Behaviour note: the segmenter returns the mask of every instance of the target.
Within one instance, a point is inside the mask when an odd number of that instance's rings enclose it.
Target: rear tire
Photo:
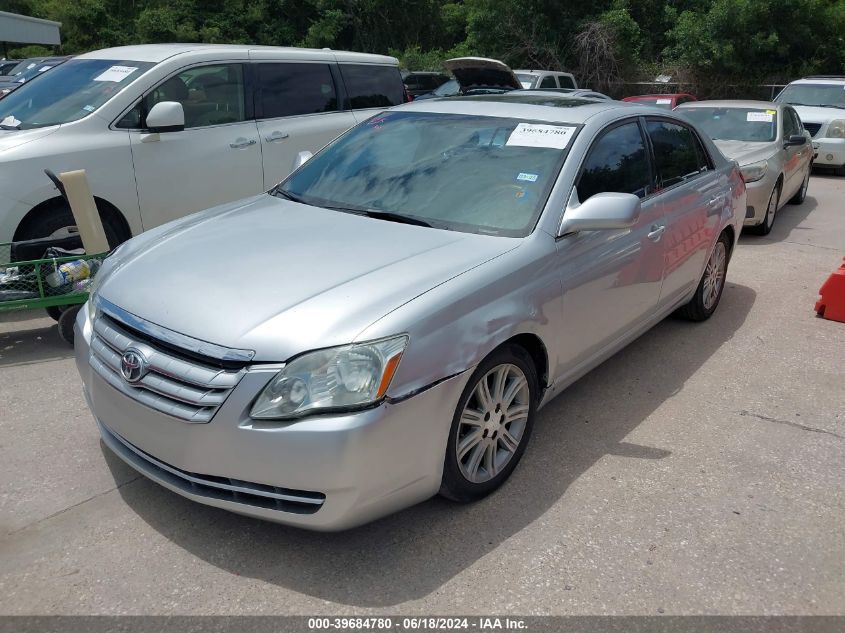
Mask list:
[[[72,306],[64,310],[58,320],[58,329],[60,337],[72,347],[74,344],[74,325],[81,306],[78,305]]]
[[[731,245],[728,235],[724,231],[715,244],[702,277],[694,295],[690,302],[678,309],[676,314],[681,317],[693,321],[703,321],[708,319],[715,311],[718,306],[724,287]]]
[[[45,309],[49,317],[58,322],[62,314],[67,310],[67,306],[50,306]]]
[[[446,449],[440,495],[455,501],[465,503],[477,500],[491,493],[506,481],[517,465],[529,441],[539,397],[539,382],[533,361],[524,349],[515,345],[507,345],[493,352],[474,371],[467,384],[456,408]]]

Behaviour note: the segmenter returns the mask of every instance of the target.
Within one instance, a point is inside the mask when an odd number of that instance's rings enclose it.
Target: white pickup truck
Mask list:
[[[806,77],[788,84],[774,101],[791,104],[798,113],[806,130],[810,132],[816,156],[814,164],[834,168],[836,175],[845,176],[845,76],[834,76],[827,75]]]

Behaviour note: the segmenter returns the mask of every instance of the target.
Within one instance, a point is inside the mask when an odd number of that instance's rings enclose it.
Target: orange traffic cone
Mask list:
[[[821,287],[819,291],[821,298],[815,303],[815,310],[817,315],[827,319],[841,322],[845,322],[845,264],[841,264],[840,267],[833,271],[827,280]]]

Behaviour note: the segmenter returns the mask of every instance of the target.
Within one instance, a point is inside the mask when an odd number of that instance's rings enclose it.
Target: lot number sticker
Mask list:
[[[117,66],[112,66],[96,77],[95,76],[94,81],[99,81],[120,82],[137,70],[137,67]]]
[[[576,128],[575,127],[519,123],[506,141],[506,146],[539,147],[543,148],[566,149]]]
[[[773,115],[767,112],[747,112],[747,122],[769,122],[769,123],[773,121]]]

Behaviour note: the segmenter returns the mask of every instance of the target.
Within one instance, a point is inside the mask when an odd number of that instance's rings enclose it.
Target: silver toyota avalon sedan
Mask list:
[[[312,529],[337,530],[361,524],[439,494],[462,503],[490,494],[509,477],[526,449],[538,410],[568,385],[672,312],[700,322],[715,312],[746,211],[746,192],[740,173],[693,124],[672,113],[646,106],[545,94],[512,94],[416,102],[375,116],[338,138],[268,193],[203,212],[151,230],[122,245],[104,263],[89,302],[77,320],[76,359],[104,444],[139,472],[187,498],[243,514]]]

